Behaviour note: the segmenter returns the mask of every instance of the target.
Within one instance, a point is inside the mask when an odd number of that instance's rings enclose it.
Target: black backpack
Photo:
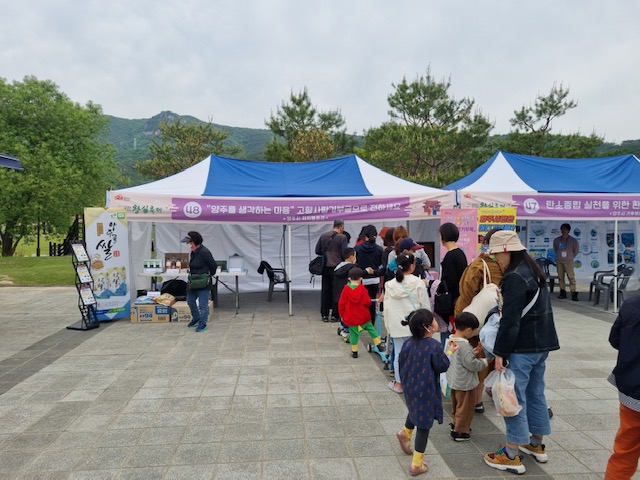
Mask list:
[[[179,279],[172,279],[163,283],[161,290],[160,289],[161,294],[168,293],[174,296],[178,300],[186,300],[187,286],[187,282]]]
[[[440,281],[435,292],[434,303],[434,312],[441,316],[444,319],[448,319],[453,306],[453,302],[452,298],[445,281]]]

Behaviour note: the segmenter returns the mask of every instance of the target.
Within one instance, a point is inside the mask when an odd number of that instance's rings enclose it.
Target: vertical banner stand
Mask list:
[[[77,241],[72,243],[73,253],[72,261],[76,275],[76,279],[75,283],[78,294],[78,307],[82,316],[81,320],[67,327],[67,329],[78,330],[89,330],[101,326],[97,316],[96,301],[93,292],[93,279],[90,272],[90,261],[84,243]]]

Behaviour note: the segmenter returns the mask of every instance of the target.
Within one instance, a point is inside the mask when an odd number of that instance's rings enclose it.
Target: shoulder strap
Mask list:
[[[402,282],[398,282],[399,284],[407,294],[410,301],[415,312],[416,309],[417,311],[415,304],[412,299],[410,293],[403,284]]]
[[[328,240],[322,251],[322,255],[325,255],[332,241],[337,234],[338,233],[334,231],[330,237],[329,242]]]
[[[484,260],[485,259],[481,259],[483,264],[483,278],[484,286],[485,288],[488,283],[491,283],[491,276],[489,268],[487,264]],[[487,277],[488,275],[488,279],[487,281]]]
[[[539,288],[538,288],[533,298],[529,304],[527,304],[523,310],[522,314],[522,318],[523,317],[529,312],[536,302],[539,296],[540,290]]]

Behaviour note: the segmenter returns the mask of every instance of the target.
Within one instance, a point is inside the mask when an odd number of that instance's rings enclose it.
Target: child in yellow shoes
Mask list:
[[[424,458],[429,432],[434,420],[443,423],[443,416],[442,397],[439,382],[440,373],[446,371],[449,366],[449,361],[440,342],[432,338],[433,333],[438,331],[438,325],[431,312],[425,309],[420,309],[410,313],[401,324],[409,326],[412,336],[409,340],[405,341],[399,356],[399,366],[402,373],[403,392],[408,409],[408,413],[403,429],[396,434],[403,452],[414,457],[409,468],[409,475],[414,476],[427,472],[428,466]],[[415,440],[415,450],[411,448],[411,439],[414,428],[417,430]]]

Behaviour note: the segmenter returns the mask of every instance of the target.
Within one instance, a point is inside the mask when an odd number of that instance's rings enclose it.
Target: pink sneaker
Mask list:
[[[416,467],[412,464],[410,464],[408,471],[411,476],[416,476],[427,472],[428,470],[428,465],[424,460],[420,467]]]
[[[403,390],[402,385],[394,380],[393,380],[388,383],[388,388],[396,393],[401,394],[403,393]]]
[[[400,444],[400,446],[403,452],[408,455],[413,455],[413,449],[411,446],[411,440],[408,436],[404,430],[401,430],[396,433],[396,436]]]

